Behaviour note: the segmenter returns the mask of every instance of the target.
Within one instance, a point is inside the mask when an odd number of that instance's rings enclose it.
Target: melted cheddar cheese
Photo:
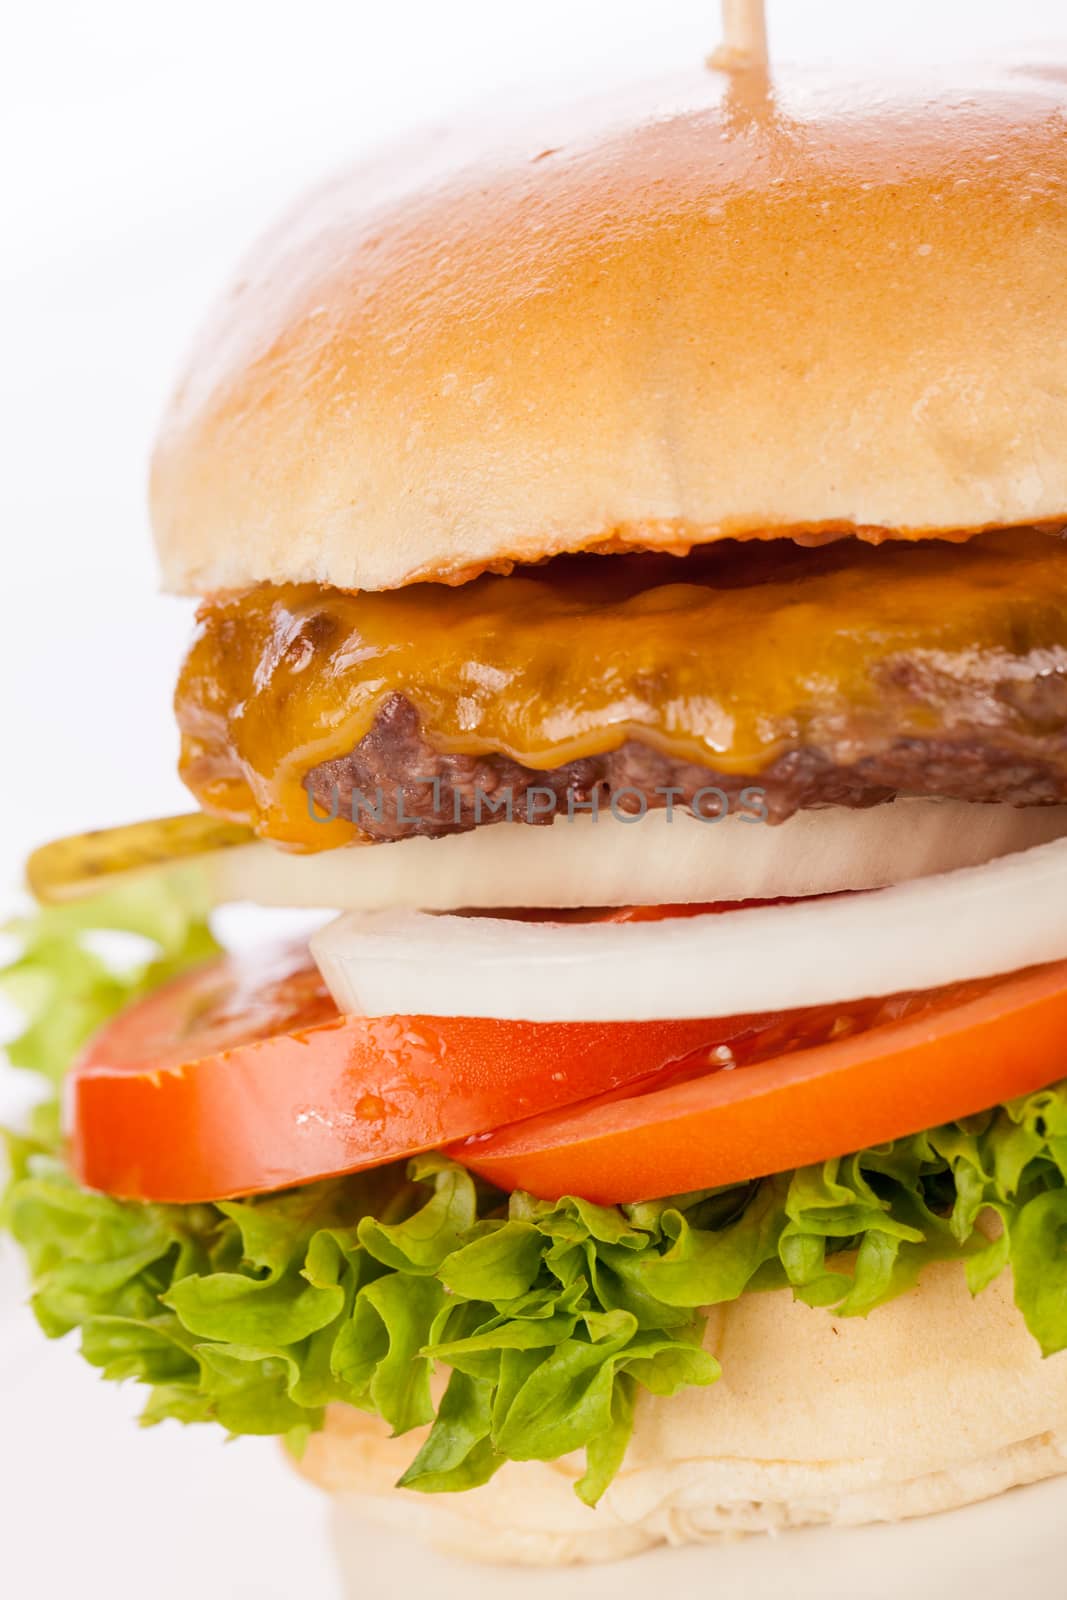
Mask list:
[[[205,602],[177,692],[183,776],[204,808],[296,849],[319,849],[357,836],[349,821],[312,821],[303,779],[318,763],[346,755],[364,738],[386,698],[398,692],[415,704],[428,739],[439,749],[470,754],[500,752],[539,770],[613,749],[632,737],[725,773],[759,773],[784,752],[814,744],[845,760],[866,726],[877,740],[889,695],[897,734],[931,735],[938,723],[929,698],[893,689],[900,663],[947,679],[1010,680],[1024,658],[1067,667],[1067,544],[1037,531],[984,534],[963,545],[936,542],[871,548],[849,541],[810,551],[788,545],[715,547],[684,559],[646,556],[570,558],[453,588],[427,583],[382,593],[352,593],[309,584],[260,587]]]

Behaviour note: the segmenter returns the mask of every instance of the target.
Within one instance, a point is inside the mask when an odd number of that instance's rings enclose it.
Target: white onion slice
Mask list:
[[[540,1021],[680,1019],[799,1007],[933,987],[961,979],[996,975],[1067,956],[1067,839],[986,864],[854,896],[642,924],[537,924],[492,917],[471,918],[398,912],[343,915],[313,936],[311,950],[340,1008],[370,1014],[467,1015]]]
[[[594,823],[585,816],[539,828],[504,823],[437,840],[414,838],[387,845],[353,846],[309,856],[290,855],[262,843],[233,847],[205,858],[218,901],[249,900],[265,905],[362,910],[604,906],[799,896],[880,886],[983,862],[1067,835],[1067,806],[1026,808],[904,798],[866,811],[829,808],[802,812],[775,828],[734,816],[703,823],[678,810],[670,820],[663,811],[627,823],[606,815]]]

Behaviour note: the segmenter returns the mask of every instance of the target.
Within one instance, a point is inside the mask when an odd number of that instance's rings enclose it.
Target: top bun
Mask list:
[[[568,550],[652,547],[678,551],[725,536],[835,533],[913,537],[1067,518],[1067,68],[1015,68],[933,83],[849,81],[815,72],[725,74],[711,69],[540,116],[536,130],[430,137],[317,190],[256,250],[205,330],[163,425],[153,468],[153,513],[165,578],[176,591],[203,592],[262,581],[309,580],[374,591],[425,579],[453,581]]]

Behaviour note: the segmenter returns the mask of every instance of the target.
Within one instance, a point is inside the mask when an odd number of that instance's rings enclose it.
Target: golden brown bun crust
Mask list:
[[[707,70],[538,117],[535,131],[478,130],[458,139],[436,134],[319,189],[261,245],[207,327],[163,426],[152,473],[154,518],[166,581],[174,589],[199,592],[264,580],[313,580],[369,590],[594,546],[675,548],[738,533],[859,530],[920,534],[1058,519],[1067,515],[1067,70],[1044,67],[897,84],[783,71],[766,97],[752,78]]]
[[[624,1466],[595,1512],[572,1493],[583,1460],[509,1463],[485,1486],[458,1494],[428,1496],[390,1487],[413,1457],[422,1436],[388,1439],[386,1428],[350,1407],[332,1407],[325,1430],[310,1441],[300,1469],[359,1514],[396,1523],[466,1558],[545,1564],[613,1559],[662,1543],[700,1542],[721,1533],[767,1531],[818,1523],[856,1524],[906,1518],[970,1504],[1016,1486],[1067,1471],[1067,1351],[1044,1361],[1014,1306],[1008,1274],[972,1302],[959,1265],[930,1266],[918,1288],[863,1319],[841,1320],[793,1301],[787,1293],[750,1295],[711,1314],[706,1341],[722,1362],[723,1378],[714,1386],[667,1399],[643,1396]]]

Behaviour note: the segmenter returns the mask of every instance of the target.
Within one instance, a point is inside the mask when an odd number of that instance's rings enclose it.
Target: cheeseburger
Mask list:
[[[146,1416],[282,1437],[303,1472],[351,1505],[475,1557],[586,1562],[725,1532],[902,1518],[953,1507],[1065,1470],[1067,1433],[1067,72],[1046,64],[920,83],[708,68],[470,139],[434,137],[320,187],[256,249],[206,328],[161,428],[152,474],[153,519],[167,588],[203,599],[175,699],[193,815],[69,838],[35,852],[14,980],[36,1005],[11,1057],[65,1088],[12,1147],[5,1221],[27,1252],[44,1333],[79,1331],[83,1356],[108,1376],[147,1384]],[[310,943],[224,953],[209,918],[232,900],[324,911]],[[96,935],[139,934],[148,956],[131,970]]]

